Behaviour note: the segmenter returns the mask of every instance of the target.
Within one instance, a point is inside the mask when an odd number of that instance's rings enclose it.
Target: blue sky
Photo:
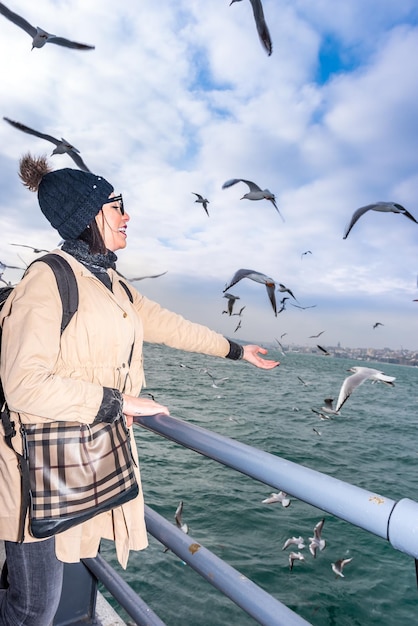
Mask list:
[[[418,219],[418,5],[414,0],[357,0],[337,6],[330,0],[262,1],[273,42],[273,54],[268,58],[258,39],[249,2],[175,0],[115,3],[110,0],[39,0],[36,6],[22,0],[8,0],[7,7],[48,31],[96,46],[94,51],[80,52],[51,45],[31,52],[30,36],[0,15],[0,55],[9,61],[1,64],[1,115],[75,144],[90,169],[105,176],[123,194],[130,217],[127,249],[119,254],[119,268],[127,277],[167,272],[163,277],[136,283],[140,291],[184,315],[237,339],[271,342],[285,332],[290,343],[312,344],[308,336],[325,329],[321,343],[331,345],[418,349],[417,316],[418,226],[403,216],[369,212],[361,218],[345,241],[342,237],[347,223],[356,208],[379,200],[399,202]],[[17,131],[0,119],[0,215],[1,223],[0,260],[13,265],[34,260],[32,252],[9,245],[13,242],[53,249],[59,239],[40,213],[35,195],[23,188],[16,174],[19,157],[25,152],[50,154],[54,145]],[[289,287],[303,305],[316,307],[302,310],[289,306],[276,319],[263,286],[245,279],[231,290],[244,308],[241,328],[234,334],[238,318],[221,314],[226,305],[222,290],[238,268],[250,268],[264,273]],[[246,178],[274,192],[284,223],[269,201],[239,200],[247,190],[244,183],[222,190],[222,183],[231,178]],[[51,157],[53,167],[74,167],[69,156]],[[198,192],[209,199],[209,219],[191,192]],[[6,278],[16,281],[20,272],[7,271]],[[384,324],[373,330],[376,320]]]

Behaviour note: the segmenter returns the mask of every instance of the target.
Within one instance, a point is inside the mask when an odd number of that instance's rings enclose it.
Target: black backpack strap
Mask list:
[[[46,263],[53,271],[55,276],[62,303],[62,309],[61,334],[62,334],[78,308],[79,300],[78,289],[76,279],[73,271],[69,263],[62,257],[56,254],[50,253],[38,258],[35,262],[41,261]]]
[[[78,308],[79,298],[77,282],[73,271],[69,263],[62,257],[53,253],[49,253],[33,262],[41,261],[46,263],[52,270],[56,279],[58,289],[62,303],[61,335],[67,326]],[[5,402],[1,414],[1,419],[5,433],[4,436],[6,444],[13,450],[16,455],[21,476],[21,511],[18,543],[23,542],[24,538],[24,530],[27,513],[30,505],[30,492],[29,471],[27,455],[25,448],[25,440],[24,433],[21,427],[22,438],[24,447],[22,455],[13,446],[12,439],[16,434],[15,423],[10,418],[10,413],[7,405]]]

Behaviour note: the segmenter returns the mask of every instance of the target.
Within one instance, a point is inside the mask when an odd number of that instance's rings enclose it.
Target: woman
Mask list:
[[[45,158],[36,159],[27,154],[20,162],[20,178],[29,189],[37,192],[41,211],[64,240],[62,247],[54,252],[67,260],[75,274],[79,295],[78,309],[65,331],[60,335],[62,307],[55,279],[49,267],[40,261],[31,265],[4,305],[0,318],[3,333],[0,371],[6,399],[13,421],[31,424],[59,420],[88,424],[113,421],[122,410],[128,427],[132,426],[134,415],[169,414],[168,408],[149,398],[138,397],[144,383],[142,341],[166,344],[171,347],[221,357],[245,360],[262,369],[272,369],[279,363],[261,358],[268,351],[256,345],[240,346],[208,328],[188,321],[142,296],[130,284],[127,292],[115,267],[116,251],[126,247],[129,216],[124,210],[122,198],[104,178],[79,170],[66,169],[51,171]],[[0,539],[5,540],[8,569],[8,588],[0,594],[0,624],[10,626],[37,626],[50,624],[59,603],[62,580],[63,562],[76,562],[83,558],[96,556],[101,538],[114,539],[118,560],[125,569],[130,549],[138,550],[147,547],[142,491],[131,501],[48,539],[39,540],[30,535],[27,520],[23,543],[17,543],[20,507],[20,478],[15,457],[0,437]],[[135,442],[130,428],[133,457],[138,460]],[[139,469],[135,467],[137,480],[140,485]]]

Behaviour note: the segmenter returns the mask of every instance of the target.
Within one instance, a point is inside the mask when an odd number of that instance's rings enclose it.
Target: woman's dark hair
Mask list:
[[[99,229],[95,217],[86,228],[79,236],[78,239],[85,241],[89,245],[89,249],[90,253],[95,254],[107,254],[107,249],[105,243]]]

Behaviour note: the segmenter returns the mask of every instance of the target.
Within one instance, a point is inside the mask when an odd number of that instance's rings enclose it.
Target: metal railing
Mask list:
[[[418,555],[418,503],[407,498],[396,501],[260,450],[171,416],[159,415],[134,418],[140,426],[270,486],[281,490],[303,501],[389,541],[393,547],[417,559]],[[309,626],[306,621],[254,583],[148,507],[145,507],[146,528],[150,534],[170,549],[215,587],[223,593],[261,624],[268,626]],[[86,559],[82,562],[109,591],[138,626],[161,626],[163,622],[100,556],[94,559]]]

